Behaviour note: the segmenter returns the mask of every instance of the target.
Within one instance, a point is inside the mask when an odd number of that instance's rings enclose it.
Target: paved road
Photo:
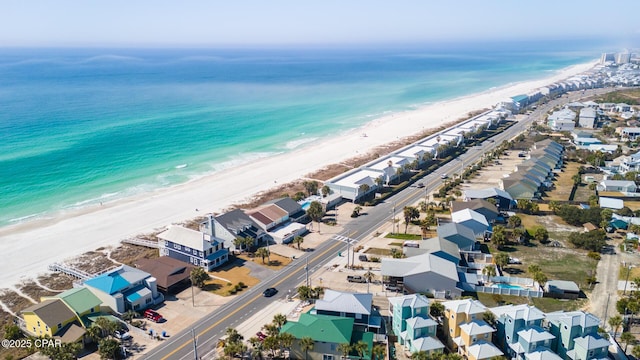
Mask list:
[[[306,278],[305,265],[308,260],[310,273],[322,266],[348,246],[344,241],[328,240],[316,248],[314,252],[308,253],[303,256],[229,303],[208,315],[192,327],[179,333],[145,355],[143,359],[194,359],[194,348],[192,340],[192,328],[198,340],[197,352],[200,357],[213,351],[218,339],[223,336],[226,328],[236,326],[273,301],[272,298],[264,298],[261,293],[268,287],[276,287],[280,291],[274,298],[285,297],[290,291],[295,293],[295,288]],[[442,184],[441,174],[460,174],[463,168],[479,161],[485,153],[490,152],[504,140],[510,140],[528,128],[534,120],[540,120],[547,111],[555,106],[587,96],[605,89],[597,89],[596,91],[578,92],[539,106],[535,111],[505,131],[493,137],[493,141],[486,141],[479,146],[469,148],[467,152],[425,177],[422,181],[425,185],[424,189],[410,187],[402,191],[385,202],[369,209],[366,216],[358,217],[344,226],[345,230],[343,235],[358,241],[374,231],[387,221],[391,220],[394,209],[400,214],[403,207],[414,203],[425,196],[427,191],[432,191]]]

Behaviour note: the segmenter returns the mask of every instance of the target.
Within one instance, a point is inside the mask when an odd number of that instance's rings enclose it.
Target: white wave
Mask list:
[[[185,163],[186,164],[182,164],[175,166],[175,169],[182,169],[187,167],[189,165]]]
[[[290,141],[285,144],[284,148],[291,150],[299,147],[305,144],[316,141],[319,138],[315,137],[311,137],[313,138],[306,138],[295,140]]]
[[[38,219],[41,218],[45,218],[45,213],[35,213],[37,214],[32,214],[16,218],[9,219],[8,222],[13,224],[17,224],[32,220]]]
[[[102,54],[104,55],[99,55],[87,58],[77,62],[79,64],[80,64],[103,61],[145,61],[141,58],[121,55],[111,54]]]
[[[119,194],[119,192],[116,192],[112,193],[107,193],[103,194],[98,197],[85,200],[79,201],[71,205],[66,207],[67,208],[77,208],[82,207],[88,205],[102,203],[117,198]]]

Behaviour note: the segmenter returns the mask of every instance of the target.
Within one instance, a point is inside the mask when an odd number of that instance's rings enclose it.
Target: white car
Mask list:
[[[446,174],[442,174],[441,177],[441,179],[447,179],[448,177],[448,175]]]
[[[116,330],[114,334],[116,338],[123,340],[128,340],[132,338],[132,336],[127,332],[123,330]]]

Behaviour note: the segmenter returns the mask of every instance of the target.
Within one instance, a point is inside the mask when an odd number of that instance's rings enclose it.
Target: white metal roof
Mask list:
[[[369,293],[354,293],[342,292],[329,289],[326,289],[322,300],[316,300],[316,310],[332,311],[339,312],[363,314],[370,315],[373,295]]]
[[[205,250],[206,234],[201,232],[175,225],[171,225],[167,230],[159,234],[158,233],[158,238],[165,240],[191,248],[196,250],[203,251]]]

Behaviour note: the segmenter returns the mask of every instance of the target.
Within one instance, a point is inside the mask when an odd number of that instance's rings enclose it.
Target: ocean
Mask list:
[[[358,127],[382,115],[474,93],[515,82],[545,77],[562,68],[596,59],[603,48],[591,42],[556,43],[510,43],[425,45],[372,48],[184,49],[0,49],[0,227],[72,209],[103,203],[181,183],[259,158],[295,150],[320,139]]]

